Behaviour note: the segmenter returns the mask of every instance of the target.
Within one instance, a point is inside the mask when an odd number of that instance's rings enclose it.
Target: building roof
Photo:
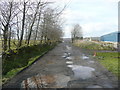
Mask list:
[[[112,32],[101,36],[101,37],[104,36],[112,34],[115,34],[120,33],[120,31],[115,31],[117,32]]]

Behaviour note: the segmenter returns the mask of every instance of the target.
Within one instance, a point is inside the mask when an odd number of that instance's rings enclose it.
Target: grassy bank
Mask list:
[[[30,65],[37,59],[46,52],[48,51],[56,45],[54,42],[54,44],[48,45],[49,44],[37,45],[27,47],[25,46],[18,49],[10,50],[12,51],[7,51],[3,56],[3,68],[2,66],[3,72],[3,83],[7,81],[9,79],[16,75],[17,73]]]
[[[118,72],[118,60],[120,57],[118,57],[118,52],[97,52],[97,57],[96,57],[99,62],[111,72],[117,76],[119,76],[120,69]]]
[[[2,40],[0,38],[0,53],[2,53]]]

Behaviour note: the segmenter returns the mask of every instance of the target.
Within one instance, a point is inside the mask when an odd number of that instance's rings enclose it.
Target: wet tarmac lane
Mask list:
[[[88,80],[91,79],[92,81],[93,82],[94,82],[95,78],[95,68],[90,67],[86,66],[78,65],[73,64],[73,62],[75,58],[76,57],[72,58],[74,57],[70,55],[72,54],[68,51],[72,50],[72,47],[71,47],[67,45],[66,44],[67,53],[65,52],[64,56],[67,61],[66,60],[67,67],[71,69],[73,72],[73,76],[71,77],[71,81],[70,81],[67,83],[71,82],[72,84],[72,80],[74,83],[74,81],[78,82],[76,81],[85,81],[86,79],[86,83],[88,83],[87,79]],[[107,83],[106,87],[105,85],[101,86],[103,85],[99,85],[96,83],[91,84],[93,83],[90,83],[86,85],[85,83],[82,87],[81,84],[82,83],[79,83],[80,87],[85,88],[113,88],[111,84],[108,82]],[[82,60],[86,60],[84,61],[88,64],[94,64],[95,62],[94,61],[89,58],[91,57],[89,57],[84,54],[82,54],[81,56],[80,54],[80,59]],[[70,88],[71,86],[72,85],[68,85]],[[73,88],[74,86],[74,85],[72,86]],[[76,85],[78,84],[75,85],[77,87]]]
[[[117,87],[117,82],[115,78],[114,80],[114,76],[111,75],[110,77],[105,73],[107,73],[110,75],[108,71],[104,69],[101,65],[94,60],[87,54],[82,52],[82,51],[75,47],[67,40],[60,44],[52,50],[49,52],[39,60],[37,61],[31,66],[27,69],[16,76],[7,84],[6,83],[6,87],[11,87],[16,88],[14,87],[26,88],[26,84],[28,87],[29,88],[34,88],[32,87],[39,88],[37,87],[42,88],[110,88]]]

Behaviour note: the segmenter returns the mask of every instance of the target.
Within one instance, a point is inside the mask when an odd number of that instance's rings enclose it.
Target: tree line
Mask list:
[[[47,2],[40,0],[41,1],[32,2],[29,0],[25,0],[22,2],[16,2],[14,0],[10,1],[1,1],[0,4],[0,33],[2,34],[2,38],[3,46],[2,44],[3,50],[3,51],[10,50],[11,48],[11,44],[13,44],[18,48],[25,44],[26,46],[30,45],[31,40],[33,43],[34,44],[40,43],[41,44],[42,42],[47,43],[55,42],[60,40],[63,34],[62,31],[62,25],[61,14],[65,7],[64,6],[62,10],[58,10],[57,7],[53,8],[50,7],[50,5],[54,5],[54,3],[52,2]]]

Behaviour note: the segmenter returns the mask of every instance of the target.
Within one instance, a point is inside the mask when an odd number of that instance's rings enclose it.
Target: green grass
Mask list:
[[[117,76],[119,76],[120,69],[118,72],[118,52],[97,52],[97,58],[100,63],[111,72]]]
[[[23,68],[17,68],[10,71],[5,75],[2,76],[2,83],[4,83],[8,80],[14,76],[20,71],[26,67],[21,67]]]

